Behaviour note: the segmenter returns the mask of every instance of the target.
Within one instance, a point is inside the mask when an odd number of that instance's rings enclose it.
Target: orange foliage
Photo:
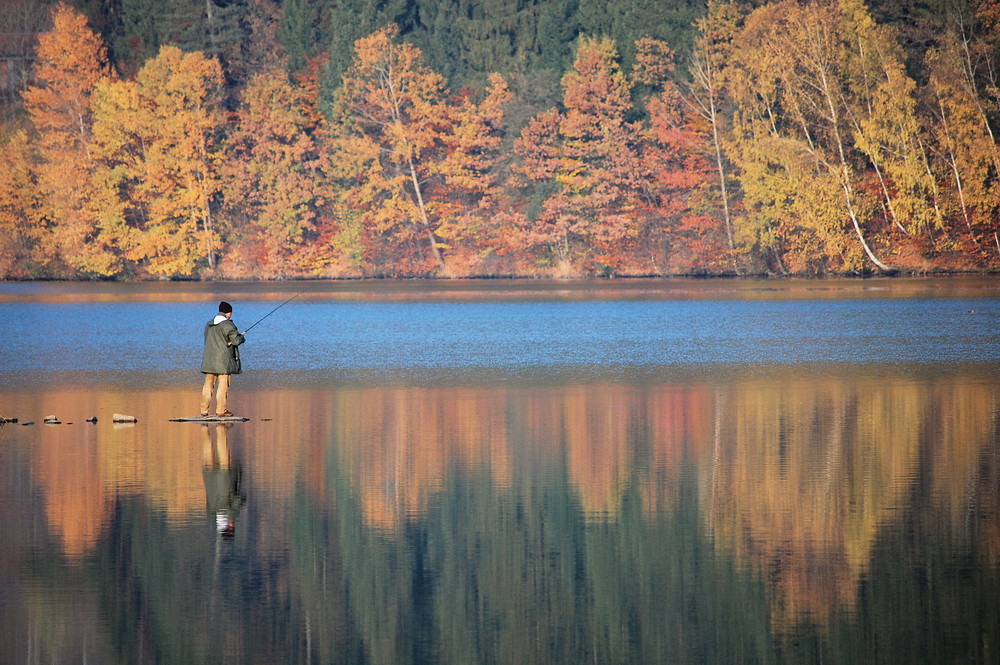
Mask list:
[[[638,40],[632,79],[620,71],[616,45],[609,39],[583,38],[562,81],[563,105],[531,117],[515,141],[508,141],[505,112],[515,100],[502,76],[492,73],[483,91],[449,94],[445,80],[392,25],[359,40],[332,107],[325,108],[320,76],[325,56],[317,56],[292,80],[275,63],[266,37],[254,56],[271,63],[247,81],[247,62],[232,63],[240,83],[229,88],[218,60],[167,46],[124,81],[114,78],[100,39],[79,12],[60,3],[53,12],[53,29],[38,39],[36,82],[22,96],[35,133],[3,144],[13,170],[0,181],[0,235],[9,240],[0,257],[0,277],[250,277],[545,274],[552,276],[751,272],[814,273],[884,270],[988,269],[1000,266],[1000,155],[996,135],[995,37],[982,27],[997,24],[995,2],[975,3],[977,24],[968,35],[945,29],[922,64],[924,77],[909,78],[898,36],[875,21],[861,0],[816,3],[774,2],[747,13],[734,3],[711,1],[706,16],[695,23],[691,52],[679,54],[650,37]],[[220,103],[227,91],[234,96],[229,118]]]
[[[376,262],[405,258],[426,269],[443,268],[442,241],[437,234],[442,222],[441,203],[429,196],[427,181],[434,178],[445,155],[445,139],[453,128],[445,103],[444,79],[425,65],[420,50],[409,44],[397,44],[398,28],[390,26],[356,42],[354,62],[343,76],[343,85],[336,106],[338,129],[334,145],[345,186],[344,197],[350,207],[358,211],[365,236],[367,256]]]
[[[229,253],[230,260],[240,260],[262,276],[281,276],[315,268],[304,249],[316,238],[318,212],[334,194],[326,184],[326,170],[322,150],[315,137],[319,130],[320,118],[312,108],[308,90],[292,84],[282,71],[274,70],[256,74],[247,85],[227,151],[230,157],[223,168],[226,183],[225,194],[233,215],[245,220],[233,236],[244,241]],[[258,256],[238,257],[256,241],[261,244]]]
[[[51,230],[41,237],[44,253],[56,260],[61,259],[83,274],[114,275],[121,270],[116,237],[113,230],[102,226],[88,210],[87,202],[92,196],[91,174],[93,162],[89,148],[91,120],[90,98],[95,85],[110,74],[104,47],[99,38],[88,26],[84,15],[60,3],[53,11],[53,29],[39,37],[36,75],[40,85],[28,87],[23,94],[26,108],[38,134],[36,146],[39,153],[38,178],[45,218]]]
[[[663,219],[661,261],[666,272],[710,272],[724,264],[727,253],[724,226],[703,210],[709,205],[694,205],[713,196],[713,180],[717,179],[702,140],[704,128],[699,126],[701,118],[690,110],[676,86],[668,84],[664,90],[649,101],[648,108],[650,119],[650,139],[643,158],[657,186],[653,188],[657,193],[657,213]]]
[[[38,193],[29,161],[29,142],[23,132],[19,132],[0,145],[0,161],[7,166],[0,171],[0,275],[18,279],[28,278],[32,276],[30,269],[33,257],[39,252],[39,235],[42,228],[38,207]]]
[[[113,211],[115,224],[128,227],[126,256],[153,275],[190,276],[200,267],[214,268],[215,257],[222,240],[214,219],[215,198],[222,188],[219,173],[222,155],[215,137],[224,120],[218,104],[224,75],[218,62],[199,53],[183,54],[177,47],[166,46],[140,70],[135,81],[113,81],[101,86],[95,97],[95,152],[102,162],[99,180],[108,211]]]
[[[97,82],[110,74],[105,49],[99,38],[87,25],[86,17],[61,2],[53,11],[53,30],[39,36],[36,75],[41,84],[29,87],[24,94],[25,103],[39,136],[38,145],[43,150],[74,150],[85,153],[89,137],[89,96]]]
[[[574,69],[563,78],[565,112],[550,111],[532,120],[516,143],[516,151],[521,159],[516,172],[530,183],[553,183],[554,191],[543,200],[540,212],[532,219],[527,219],[519,239],[532,249],[545,251],[567,274],[581,268],[589,272],[618,272],[624,267],[638,237],[641,210],[645,206],[649,177],[639,156],[641,133],[639,126],[625,119],[631,108],[631,84],[619,69],[614,44],[609,40],[584,39],[578,49]]]
[[[478,105],[466,95],[451,109],[452,131],[445,139],[448,152],[438,168],[444,179],[438,197],[441,201],[441,223],[437,232],[448,244],[450,254],[464,251],[468,261],[474,262],[502,248],[503,213],[502,209],[502,186],[498,164],[501,159],[502,140],[506,129],[503,107],[512,98],[506,82],[500,75],[494,74],[489,77],[489,85],[484,99]]]

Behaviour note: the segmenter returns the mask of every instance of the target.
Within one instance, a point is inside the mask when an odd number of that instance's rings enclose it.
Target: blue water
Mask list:
[[[656,366],[775,363],[985,363],[1000,360],[1000,300],[981,298],[916,298],[891,300],[871,299],[766,301],[714,300],[682,301],[646,300],[563,302],[419,302],[385,303],[298,301],[288,304],[251,330],[242,351],[245,370],[298,370],[486,368],[498,371],[569,366]],[[214,314],[214,303],[87,302],[83,303],[6,303],[0,311],[0,372],[85,371],[171,372],[199,367],[203,326]],[[234,322],[243,330],[270,311],[279,301],[235,302]]]

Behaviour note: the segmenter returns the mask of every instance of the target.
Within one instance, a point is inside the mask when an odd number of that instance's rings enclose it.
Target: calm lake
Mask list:
[[[1000,278],[934,279],[787,281],[692,280],[572,282],[514,281],[152,284],[0,283],[0,417],[19,419],[0,428],[0,663],[560,664],[581,663],[1000,663]],[[243,330],[294,297],[248,333],[229,408],[250,420],[226,426],[171,422],[200,410],[202,331],[221,298],[233,303],[235,323]],[[136,416],[137,423],[112,423],[115,413]]]

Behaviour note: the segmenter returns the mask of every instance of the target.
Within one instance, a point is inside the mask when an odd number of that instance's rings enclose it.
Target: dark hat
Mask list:
[[[233,310],[232,306],[227,301],[221,301],[219,305],[219,312],[224,314],[227,313],[231,313]]]

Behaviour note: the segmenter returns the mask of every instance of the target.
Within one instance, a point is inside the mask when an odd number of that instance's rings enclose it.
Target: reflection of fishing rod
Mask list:
[[[260,323],[265,319],[289,302],[290,302],[299,296],[302,292],[297,293],[287,300],[283,302],[269,312],[260,319],[250,326],[250,327],[243,331],[243,335]]]

